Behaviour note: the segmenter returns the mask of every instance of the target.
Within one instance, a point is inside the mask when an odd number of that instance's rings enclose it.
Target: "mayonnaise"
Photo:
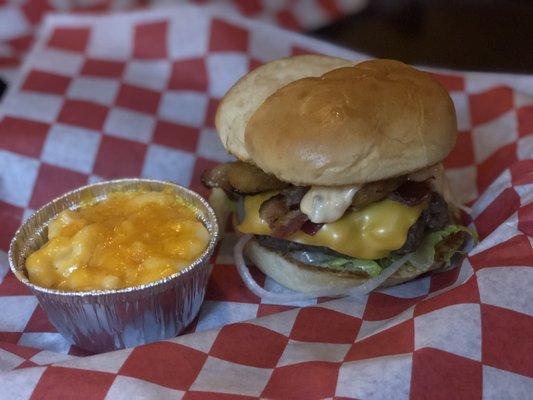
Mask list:
[[[354,196],[360,188],[356,186],[330,187],[313,186],[303,197],[300,204],[300,210],[309,217],[310,220],[315,223],[327,223],[335,221],[342,217],[352,202]]]

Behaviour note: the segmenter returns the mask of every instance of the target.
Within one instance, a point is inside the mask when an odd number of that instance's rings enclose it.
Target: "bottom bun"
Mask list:
[[[246,244],[244,251],[245,255],[266,275],[270,277],[280,284],[290,289],[301,292],[308,292],[326,289],[346,289],[360,285],[370,279],[361,276],[346,274],[340,274],[323,268],[301,263],[285,257],[282,254],[260,245],[254,238]],[[407,263],[403,266],[383,283],[380,287],[385,287],[399,284],[411,280],[425,272],[437,269],[441,267],[443,263],[436,263],[427,269],[419,269]]]

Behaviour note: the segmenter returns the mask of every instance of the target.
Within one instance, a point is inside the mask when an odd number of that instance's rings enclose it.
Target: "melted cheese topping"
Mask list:
[[[325,224],[313,237],[299,230],[285,239],[305,244],[327,247],[340,253],[353,257],[363,259],[378,259],[388,256],[390,252],[399,249],[406,241],[408,230],[416,221],[425,207],[425,203],[412,207],[407,206],[398,202],[386,199],[372,204],[362,209],[348,212],[341,218],[334,222]],[[271,230],[266,221],[259,217],[259,207],[266,200],[276,194],[276,192],[268,192],[253,196],[247,196],[244,201],[245,218],[236,228],[243,233],[266,235],[271,235]]]
[[[325,223],[335,221],[342,217],[352,202],[353,198],[360,188],[355,186],[335,187],[331,187],[313,186],[303,197],[300,204],[300,210],[309,217],[310,220],[315,223]]]
[[[208,245],[209,233],[190,206],[171,192],[140,192],[114,193],[101,202],[83,207],[76,211],[64,210],[48,224],[48,242],[28,257],[26,263],[29,280],[37,285],[50,288],[79,291],[97,289],[113,289],[133,286],[161,279],[186,267],[202,253]]]

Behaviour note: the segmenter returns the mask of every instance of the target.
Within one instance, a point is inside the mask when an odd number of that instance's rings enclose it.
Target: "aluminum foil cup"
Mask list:
[[[72,191],[52,201],[34,213],[15,234],[9,249],[9,261],[11,269],[18,279],[32,290],[52,323],[65,338],[77,346],[95,352],[101,352],[130,347],[176,336],[195,318],[201,306],[212,267],[209,262],[218,238],[218,227],[214,211],[200,195],[183,187],[168,182],[138,179],[123,179],[90,185]],[[169,188],[194,207],[210,235],[208,247],[197,260],[184,269],[163,279],[147,284],[116,290],[98,290],[83,292],[68,292],[40,287],[29,282],[25,269],[25,260],[27,256],[42,246],[48,239],[48,222],[64,209],[77,209],[81,202],[89,199],[104,200],[109,193],[136,190],[146,190],[161,191]]]

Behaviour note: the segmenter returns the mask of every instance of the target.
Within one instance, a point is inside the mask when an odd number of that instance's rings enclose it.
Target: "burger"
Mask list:
[[[222,197],[232,210],[235,229],[249,238],[243,252],[259,269],[282,285],[299,292],[313,292],[326,289],[343,290],[377,280],[379,286],[389,286],[407,281],[427,272],[449,269],[472,232],[460,224],[458,205],[451,193],[441,163],[454,146],[457,134],[456,114],[448,92],[430,75],[398,61],[377,59],[358,63],[338,58],[314,55],[305,55],[276,60],[254,70],[237,82],[222,99],[216,114],[216,127],[223,145],[237,160],[220,165],[203,173],[202,182],[211,189],[217,203]]]

